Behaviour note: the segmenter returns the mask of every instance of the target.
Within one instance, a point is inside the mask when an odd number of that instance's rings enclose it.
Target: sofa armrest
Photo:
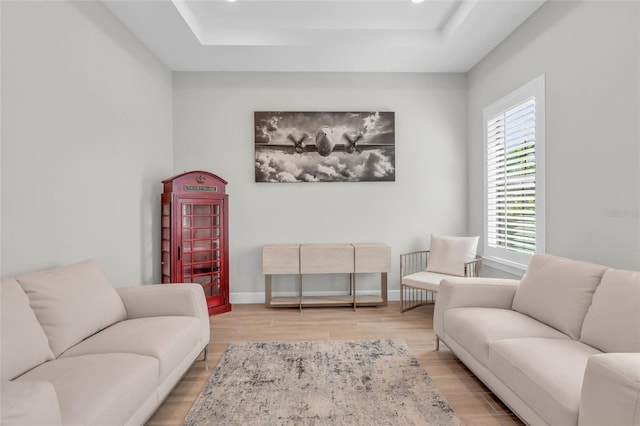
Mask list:
[[[198,318],[202,322],[203,338],[208,344],[210,337],[210,327],[209,318],[205,295],[201,284],[163,284],[116,288],[124,304],[128,319],[159,316],[190,316]]]
[[[0,387],[1,402],[0,411],[1,415],[0,419],[0,423],[4,426],[31,425],[35,426],[48,425],[62,425],[61,417],[57,395],[53,386],[51,383],[42,381],[28,381],[2,381]]]
[[[116,288],[124,304],[128,319],[158,316],[192,316],[197,317],[208,316],[207,312],[206,301],[202,287],[197,284],[171,284],[159,285],[148,285]]]
[[[519,281],[511,279],[466,277],[451,277],[441,281],[439,287],[435,304],[434,315],[434,328],[437,336],[443,336],[443,315],[449,309],[460,307],[481,307],[505,309],[511,309],[513,300]]]
[[[620,425],[640,425],[640,353],[606,353],[595,355],[589,358],[585,372],[579,409],[578,422],[579,426]]]

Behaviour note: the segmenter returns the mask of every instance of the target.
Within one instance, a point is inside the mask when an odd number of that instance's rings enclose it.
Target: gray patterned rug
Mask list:
[[[184,420],[183,425],[394,425],[462,425],[461,421],[402,341],[392,340],[375,340],[371,341],[322,341],[300,342],[248,343],[231,344]]]

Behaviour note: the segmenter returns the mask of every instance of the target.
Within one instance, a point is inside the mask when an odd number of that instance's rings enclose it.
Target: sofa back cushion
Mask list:
[[[15,279],[9,278],[2,280],[0,284],[0,331],[2,338],[2,342],[0,346],[0,380],[11,380],[29,370],[45,362],[54,358],[46,336],[36,317],[35,312],[31,309],[28,297]]]
[[[17,277],[17,280],[25,291],[30,300],[31,305],[49,341],[50,346],[56,357],[70,347],[107,326],[127,318],[124,304],[114,288],[110,285],[104,273],[94,260],[90,260],[73,265],[37,272]]]
[[[464,264],[475,259],[479,238],[478,236],[470,237],[453,237],[432,235],[430,243],[429,256],[427,264],[426,271],[458,276],[465,276]]]
[[[591,304],[593,295],[606,269],[604,266],[545,254],[539,254],[532,257],[526,272],[522,279],[514,297],[513,309],[536,319],[566,334],[575,340],[579,339],[582,326],[585,316]]]
[[[592,303],[586,315],[581,332],[581,341],[604,352],[640,352],[640,272],[607,269],[600,284],[594,294]]]

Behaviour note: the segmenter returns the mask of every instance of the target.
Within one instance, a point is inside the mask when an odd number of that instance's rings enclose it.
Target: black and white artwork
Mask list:
[[[262,111],[254,113],[255,139],[255,182],[346,182],[369,181],[395,181],[395,120],[393,112],[289,112]]]

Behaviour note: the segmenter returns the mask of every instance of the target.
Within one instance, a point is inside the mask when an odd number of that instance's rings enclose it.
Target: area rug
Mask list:
[[[432,382],[426,372],[412,355],[403,341],[393,340],[369,340],[365,341],[335,341],[240,343],[230,345],[185,419],[183,425],[419,425],[463,425],[449,404]]]

